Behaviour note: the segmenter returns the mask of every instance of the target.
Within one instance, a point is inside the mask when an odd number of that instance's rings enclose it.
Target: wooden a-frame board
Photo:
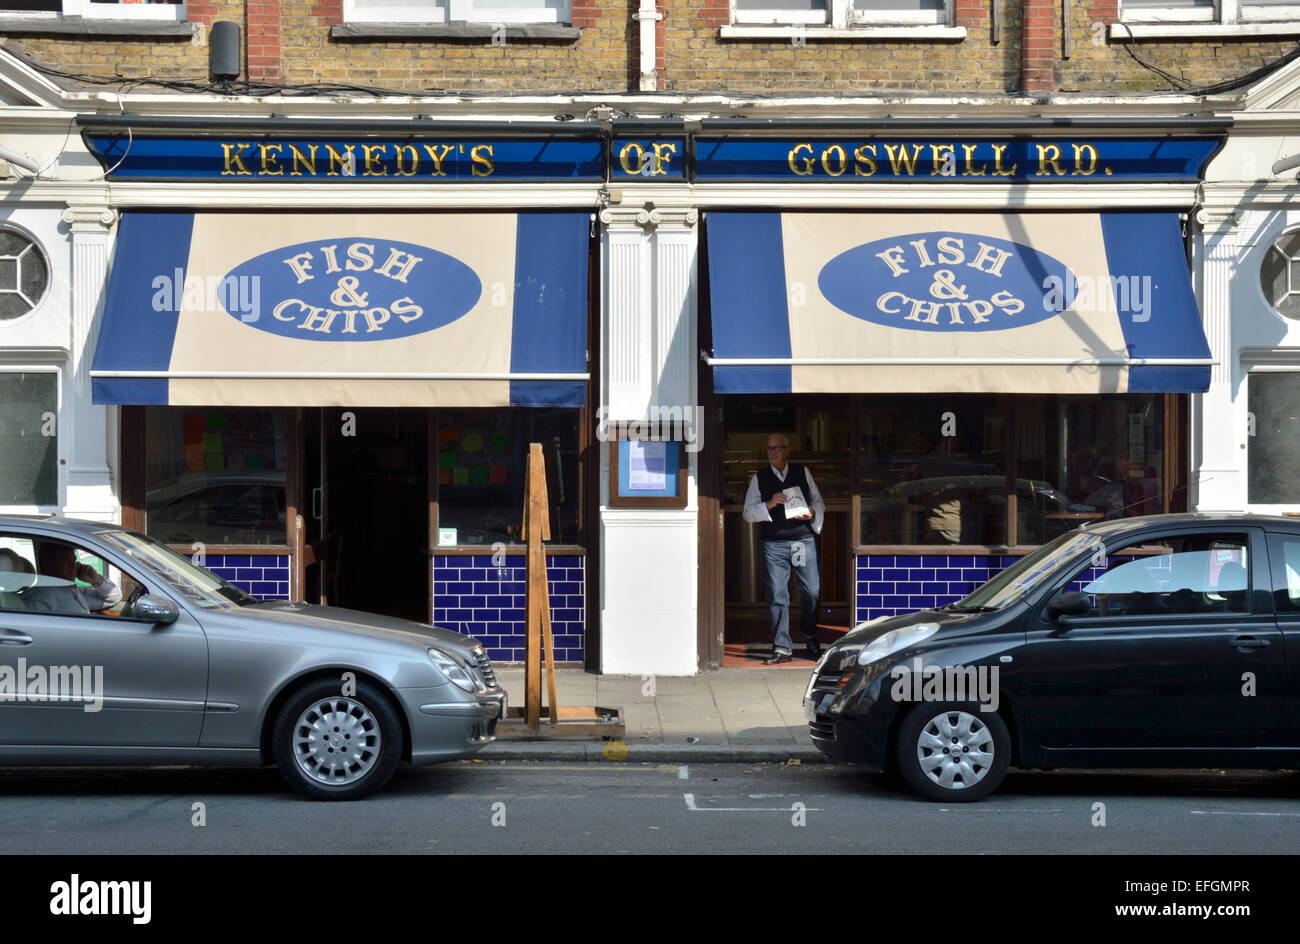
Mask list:
[[[527,475],[528,488],[524,506],[523,535],[526,544],[527,606],[526,611],[527,629],[525,655],[525,705],[512,708],[496,728],[500,738],[577,737],[621,738],[625,732],[619,710],[592,706],[559,707],[557,703],[551,612],[544,542],[550,540],[548,499],[543,448],[540,443],[531,443],[529,453]],[[546,672],[548,725],[541,725],[541,673],[544,653]]]

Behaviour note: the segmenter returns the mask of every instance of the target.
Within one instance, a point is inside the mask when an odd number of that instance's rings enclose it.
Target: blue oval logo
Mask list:
[[[883,326],[935,332],[1004,330],[1037,323],[1072,307],[1079,287],[1072,270],[1051,256],[1026,245],[994,237],[956,232],[924,232],[892,237],[857,246],[832,258],[819,273],[818,286],[826,300],[850,315]]]
[[[253,327],[281,336],[321,341],[363,342],[409,337],[442,327],[464,316],[476,305],[482,294],[482,283],[470,266],[442,252],[421,245],[368,237],[340,237],[300,243],[263,253],[237,266],[223,278],[220,302],[228,314]]]

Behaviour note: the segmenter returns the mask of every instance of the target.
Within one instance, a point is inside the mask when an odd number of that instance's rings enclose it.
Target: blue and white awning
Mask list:
[[[129,212],[121,219],[91,376],[94,403],[263,406],[576,406],[585,402],[589,220],[586,213],[476,214],[268,214]]]
[[[719,393],[975,392],[1040,393],[1205,392],[1212,359],[1191,286],[1178,217],[1166,212],[1083,214],[871,214],[720,212],[707,217],[714,384]]]

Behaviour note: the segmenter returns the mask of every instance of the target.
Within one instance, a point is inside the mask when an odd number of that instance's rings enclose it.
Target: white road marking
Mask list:
[[[677,769],[677,778],[684,780],[689,779],[689,769],[688,765],[680,765]]]
[[[1021,809],[995,809],[979,807],[964,806],[955,808],[949,807],[940,807],[938,811],[945,812],[991,813],[996,814],[1004,813],[1020,815],[1026,813],[1037,813],[1060,814],[1068,811],[1061,809],[1045,809],[1037,810],[1031,809],[1027,810]]]
[[[694,795],[689,793],[683,793],[688,811],[709,812],[776,812],[789,813],[794,811],[794,807],[758,808],[735,808],[703,807],[697,806]],[[819,808],[805,808],[802,812],[817,812],[824,811]]]

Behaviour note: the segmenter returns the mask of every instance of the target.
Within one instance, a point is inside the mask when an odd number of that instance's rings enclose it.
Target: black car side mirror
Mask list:
[[[1088,596],[1081,592],[1076,591],[1063,593],[1051,601],[1047,607],[1048,616],[1054,620],[1062,616],[1084,616],[1091,610],[1091,602]]]
[[[130,612],[131,618],[163,625],[174,623],[179,618],[179,610],[174,603],[161,597],[154,597],[146,594],[140,597],[134,604]]]

